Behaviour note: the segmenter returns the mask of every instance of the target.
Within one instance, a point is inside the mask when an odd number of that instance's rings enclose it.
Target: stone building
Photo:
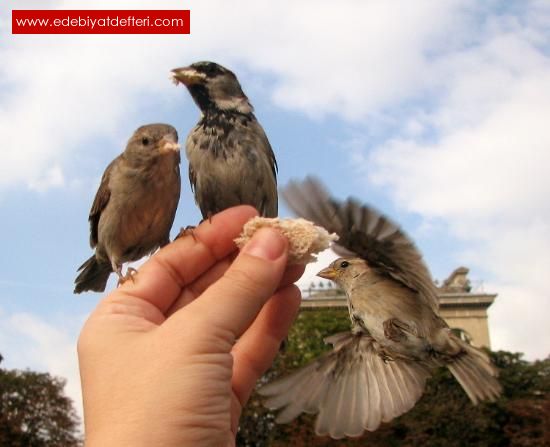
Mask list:
[[[484,292],[481,287],[473,288],[467,276],[469,271],[466,267],[459,267],[438,287],[440,303],[440,313],[452,329],[456,331],[462,338],[479,347],[484,346],[490,349],[490,342],[487,311],[494,301],[497,295]],[[303,291],[303,299],[301,305],[301,311],[324,308],[347,308],[346,298],[343,292],[338,288],[329,283],[320,282]]]

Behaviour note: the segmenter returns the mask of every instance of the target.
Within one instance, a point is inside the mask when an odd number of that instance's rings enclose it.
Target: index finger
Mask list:
[[[234,240],[240,233],[244,224],[258,213],[252,206],[238,206],[226,210],[215,215],[210,219],[206,220],[193,230],[193,234],[186,237],[180,238],[164,247],[141,266],[133,281],[128,281],[119,288],[117,292],[145,300],[154,305],[164,314],[181,294],[183,288],[192,282],[217,262],[236,250]]]

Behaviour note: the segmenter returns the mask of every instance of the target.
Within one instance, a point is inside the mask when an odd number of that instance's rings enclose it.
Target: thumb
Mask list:
[[[288,240],[277,231],[269,228],[264,228],[257,231],[252,238],[243,248],[235,260],[223,276],[206,290],[201,296],[188,306],[190,312],[210,326],[231,332],[238,339],[254,320],[267,300],[272,296],[279,286],[286,267],[288,250]]]

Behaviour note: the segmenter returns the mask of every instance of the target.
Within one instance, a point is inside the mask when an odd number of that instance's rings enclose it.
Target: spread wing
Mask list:
[[[329,435],[337,440],[346,436],[359,436],[366,430],[373,431],[377,429],[381,422],[387,422],[411,409],[422,395],[426,380],[430,373],[428,368],[420,363],[401,359],[385,362],[378,354],[373,346],[373,339],[367,334],[340,333],[327,338],[325,342],[333,344],[333,350],[290,375],[274,381],[260,388],[258,392],[267,398],[264,405],[273,410],[283,409],[277,414],[276,423],[289,423],[302,412],[317,414],[315,429],[317,435]]]
[[[302,182],[292,182],[280,192],[287,204],[299,216],[312,221],[339,236],[339,240],[333,246],[334,251],[342,256],[358,256],[366,260],[370,267],[376,269],[382,274],[390,276],[407,287],[418,292],[419,297],[427,303],[436,312],[438,308],[437,291],[420,253],[412,241],[396,224],[373,208],[362,204],[350,197],[343,202],[333,199],[318,180],[308,177]]]
[[[102,177],[101,182],[95,197],[89,214],[90,232],[90,245],[92,249],[98,244],[98,226],[100,217],[102,212],[108,204],[110,198],[111,192],[109,188],[109,180],[114,164],[119,160],[120,156],[119,156],[108,165]]]

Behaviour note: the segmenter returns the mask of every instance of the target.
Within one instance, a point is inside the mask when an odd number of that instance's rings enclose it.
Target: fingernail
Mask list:
[[[268,228],[264,228],[257,231],[249,242],[245,246],[242,251],[253,256],[268,260],[276,260],[282,255],[287,245],[287,240],[278,231]]]

